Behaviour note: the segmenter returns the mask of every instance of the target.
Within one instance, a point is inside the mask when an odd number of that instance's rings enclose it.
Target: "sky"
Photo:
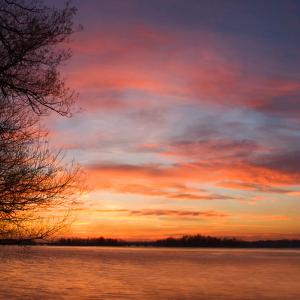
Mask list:
[[[60,70],[68,85],[78,92],[77,112],[71,119],[53,116],[47,120],[52,144],[65,149],[67,158],[80,162],[85,173],[88,192],[83,195],[69,234],[74,236],[93,237],[99,236],[134,239],[147,239],[198,233],[217,236],[233,236],[247,238],[300,238],[300,99],[300,2],[289,0],[229,1],[203,0],[91,0],[85,1],[73,0],[73,4],[79,9],[75,21],[83,25],[83,30],[73,35],[69,43],[74,55]],[[59,1],[52,0],[50,4],[57,5]]]

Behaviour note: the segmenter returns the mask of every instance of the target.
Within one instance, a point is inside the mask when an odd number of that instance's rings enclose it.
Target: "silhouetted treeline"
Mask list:
[[[153,247],[212,247],[245,248],[300,248],[300,240],[289,240],[285,239],[281,240],[268,240],[248,241],[231,238],[221,238],[199,235],[188,235],[178,238],[169,238],[152,241],[128,241],[108,238],[108,239],[102,237],[98,238],[80,239],[82,238],[62,238],[52,243],[53,245],[72,246],[130,246]]]
[[[0,245],[36,245],[36,242],[34,240],[28,239],[0,239]]]
[[[62,238],[51,243],[52,245],[73,246],[128,246],[130,242],[128,242],[116,239],[106,238],[100,237],[98,238],[90,238],[86,239],[78,238]]]
[[[102,237],[96,238],[63,238],[47,243],[48,245],[65,246],[107,246],[148,247],[200,247],[204,248],[206,247],[229,248],[300,248],[300,240],[290,240],[286,239],[278,240],[267,240],[247,241],[234,238],[221,238],[199,235],[187,235],[179,238],[174,238],[170,237],[165,239],[161,239],[152,241],[129,241],[118,239],[106,238]],[[2,239],[0,241],[0,245],[10,245],[14,244],[23,245],[25,244],[30,245],[37,245],[41,243],[30,240],[24,240]]]

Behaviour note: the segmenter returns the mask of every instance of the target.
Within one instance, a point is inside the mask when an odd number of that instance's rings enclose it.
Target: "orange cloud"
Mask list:
[[[90,179],[90,183],[97,189],[108,189],[120,193],[126,193],[139,194],[152,197],[161,197],[169,199],[206,200],[221,199],[228,200],[235,199],[240,200],[240,198],[226,196],[221,194],[216,194],[201,190],[190,190],[187,188],[178,188],[178,186],[187,186],[191,184],[202,184],[204,183],[217,184],[225,179],[231,182],[239,182],[238,188],[246,190],[253,189],[260,191],[270,191],[274,188],[273,192],[286,192],[277,187],[293,185],[298,183],[300,175],[251,165],[245,163],[241,164],[230,165],[230,163],[208,165],[199,163],[176,165],[168,167],[162,167],[158,165],[139,166],[121,165],[102,165],[92,166],[87,170]]]
[[[206,217],[210,218],[219,217],[226,217],[229,215],[228,214],[220,212],[214,211],[196,211],[186,210],[158,209],[147,209],[137,210],[119,209],[107,210],[103,209],[105,210],[96,210],[96,212],[103,213],[125,213],[131,216],[153,216],[182,217]]]

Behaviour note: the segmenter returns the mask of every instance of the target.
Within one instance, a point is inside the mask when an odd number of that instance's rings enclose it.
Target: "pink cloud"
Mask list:
[[[153,28],[141,25],[138,27],[130,26],[121,29],[117,26],[106,31],[100,31],[92,36],[83,36],[71,45],[75,53],[75,57],[84,57],[84,60],[74,61],[73,65],[69,70],[69,81],[72,86],[80,90],[95,90],[101,93],[92,100],[85,99],[85,102],[93,101],[93,108],[97,109],[97,105],[119,110],[120,104],[118,98],[122,99],[128,90],[133,90],[145,93],[164,95],[170,97],[164,101],[180,101],[196,103],[222,104],[230,108],[236,105],[266,112],[273,110],[267,106],[272,102],[274,97],[283,96],[287,97],[300,92],[300,82],[296,80],[264,75],[248,71],[239,57],[232,57],[232,49],[226,45],[226,38],[207,32],[200,32],[187,34],[186,32],[173,32],[162,29]],[[189,39],[194,39],[194,43],[186,43]],[[104,92],[110,96],[105,96]]]

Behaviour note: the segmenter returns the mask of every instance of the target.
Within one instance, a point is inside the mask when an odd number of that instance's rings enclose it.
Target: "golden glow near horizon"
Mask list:
[[[52,131],[51,142],[66,149],[68,156],[80,162],[85,170],[89,191],[75,211],[76,219],[66,235],[81,236],[101,236],[125,238],[153,238],[198,233],[222,236],[259,237],[300,237],[299,197],[300,191],[299,121],[300,103],[299,61],[292,58],[299,53],[298,31],[288,19],[298,21],[297,17],[282,11],[280,22],[271,7],[267,10],[254,6],[258,13],[252,16],[244,15],[238,5],[229,12],[223,3],[218,9],[218,19],[205,2],[187,6],[184,2],[168,10],[168,2],[128,1],[121,6],[93,1],[88,5],[77,1],[78,17],[85,29],[75,35],[70,45],[74,52],[73,57],[63,71],[70,86],[79,91],[78,105],[84,109],[71,119],[51,118],[48,125]],[[186,17],[179,13],[183,8],[186,12]]]

